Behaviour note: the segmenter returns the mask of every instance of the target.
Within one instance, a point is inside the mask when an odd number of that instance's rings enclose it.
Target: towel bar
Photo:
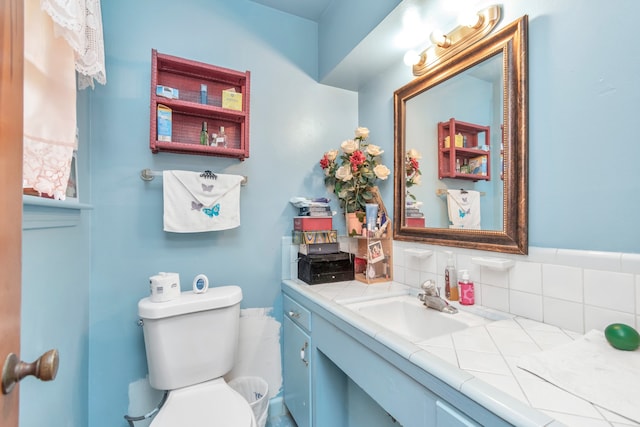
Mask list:
[[[146,181],[150,181],[154,179],[154,177],[159,176],[157,177],[162,177],[162,175],[163,171],[155,171],[148,168],[144,168],[146,169],[141,170],[140,176],[142,180]],[[243,176],[243,181],[242,179],[241,185],[243,186],[247,185],[248,180],[248,176]]]

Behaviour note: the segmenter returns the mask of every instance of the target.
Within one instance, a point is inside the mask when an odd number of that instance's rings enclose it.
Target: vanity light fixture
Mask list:
[[[451,46],[451,39],[441,31],[439,30],[435,30],[430,34],[430,38],[431,42],[439,47],[443,48],[447,48]]]
[[[449,33],[445,34],[438,30],[431,32],[430,39],[433,44],[419,54],[420,58],[418,62],[411,62],[407,63],[408,52],[405,56],[405,63],[413,66],[413,75],[420,76],[426,73],[429,68],[441,62],[457,53],[468,46],[480,40],[490,33],[492,29],[496,26],[501,16],[501,9],[500,5],[493,5],[481,10],[474,14],[463,16],[459,19],[460,24]]]

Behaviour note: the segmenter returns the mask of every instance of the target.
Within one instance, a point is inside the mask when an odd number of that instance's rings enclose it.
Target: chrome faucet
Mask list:
[[[440,297],[440,292],[433,280],[426,280],[421,286],[423,292],[418,293],[418,299],[427,307],[443,312],[453,314],[457,313],[458,309],[450,304],[444,299]]]

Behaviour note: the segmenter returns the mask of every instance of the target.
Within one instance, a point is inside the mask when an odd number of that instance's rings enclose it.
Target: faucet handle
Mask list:
[[[422,283],[421,287],[425,292],[426,295],[431,296],[439,296],[439,293],[436,287],[436,285],[434,281],[430,279],[429,279]]]

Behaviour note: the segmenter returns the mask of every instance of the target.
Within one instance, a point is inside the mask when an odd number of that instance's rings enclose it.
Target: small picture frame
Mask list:
[[[381,241],[374,241],[368,244],[368,261],[371,263],[375,263],[380,261],[384,259],[385,257]]]

